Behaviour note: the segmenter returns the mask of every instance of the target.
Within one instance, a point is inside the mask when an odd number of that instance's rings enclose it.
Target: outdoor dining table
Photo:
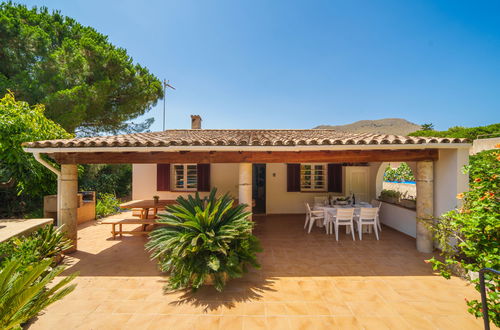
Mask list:
[[[124,203],[120,204],[120,207],[126,209],[131,209],[138,208],[142,209],[140,219],[148,219],[149,211],[151,209],[153,210],[153,214],[156,216],[158,209],[162,209],[169,205],[175,204],[177,202],[174,200],[157,200],[159,201],[151,200],[134,200]]]
[[[363,208],[370,208],[374,207],[371,204],[362,202],[364,203],[362,203],[351,205],[336,205],[314,206],[314,209],[319,210],[323,210],[324,212],[324,218],[327,219],[327,218],[335,215],[337,209],[340,208],[354,208],[354,217],[359,216],[362,207]],[[364,224],[363,228],[363,232],[366,232],[371,233],[371,227],[369,226],[365,226]],[[350,227],[346,226],[346,233],[349,234],[350,232]],[[318,226],[322,227],[324,223],[318,223]]]

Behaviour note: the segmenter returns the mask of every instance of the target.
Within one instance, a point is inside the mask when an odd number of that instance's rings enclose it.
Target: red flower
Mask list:
[[[474,182],[481,182],[482,181],[481,178],[478,178],[474,179]]]

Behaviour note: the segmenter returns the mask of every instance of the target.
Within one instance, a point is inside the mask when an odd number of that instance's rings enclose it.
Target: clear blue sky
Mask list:
[[[449,0],[406,1],[396,0],[376,1],[368,0],[284,1],[268,0],[228,1],[46,0],[42,1],[19,1],[28,5],[47,6],[90,26],[107,35],[115,45],[125,48],[135,61],[145,66],[158,77],[169,79],[177,89],[167,96],[167,128],[188,128],[190,124],[189,114],[201,114],[204,128],[311,128],[320,124],[346,124],[357,120],[401,117],[419,124],[433,122],[438,130],[456,125],[474,126],[500,122],[500,1],[471,1]],[[156,117],[152,130],[161,130],[162,101],[144,117]]]

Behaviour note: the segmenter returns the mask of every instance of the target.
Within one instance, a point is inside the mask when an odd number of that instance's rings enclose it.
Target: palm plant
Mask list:
[[[260,267],[257,261],[256,253],[261,251],[260,244],[257,238],[252,234],[253,222],[249,220],[250,213],[245,211],[246,205],[242,204],[233,206],[233,201],[228,194],[218,198],[216,196],[216,189],[213,189],[208,197],[201,199],[198,193],[193,197],[179,197],[176,204],[167,208],[168,213],[162,216],[159,222],[166,225],[151,231],[150,240],[145,247],[152,252],[152,259],[158,259],[161,271],[170,273],[169,281],[165,289],[174,290],[188,288],[195,290],[204,284],[213,283],[218,292],[223,290],[227,278],[238,278],[248,271],[247,266]]]
[[[72,242],[64,235],[64,226],[56,227],[49,225],[40,228],[26,237],[16,237],[0,244],[0,258],[3,258],[1,265],[13,259],[19,259],[22,264],[26,266],[34,262],[40,261],[47,258],[52,258],[53,264],[57,263],[56,257],[60,256],[63,252],[72,246]]]
[[[38,313],[49,305],[73,291],[76,285],[72,285],[66,286],[77,274],[66,277],[55,285],[47,289],[47,285],[64,270],[64,267],[50,268],[52,259],[45,259],[32,264],[27,269],[19,259],[14,259],[7,262],[0,271],[0,329],[21,329],[21,325],[37,315]]]

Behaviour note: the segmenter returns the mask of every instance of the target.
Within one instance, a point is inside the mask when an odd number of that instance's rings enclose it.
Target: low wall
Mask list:
[[[473,145],[470,151],[471,154],[475,154],[482,151],[496,149],[496,145],[500,144],[500,137],[494,137],[496,138],[478,139],[477,139],[473,141]]]
[[[412,184],[393,182],[386,182],[384,181],[382,185],[383,189],[388,190],[394,190],[403,193],[407,193],[408,196],[411,196],[416,197],[416,184]]]
[[[46,225],[51,224],[55,221],[50,218],[43,218],[41,219],[0,219],[0,242],[6,241],[13,237],[22,236],[27,235],[41,227]]]
[[[382,202],[379,215],[380,217],[380,222],[385,225],[399,231],[404,233],[412,237],[416,238],[416,211],[409,209],[396,205],[384,202]]]

